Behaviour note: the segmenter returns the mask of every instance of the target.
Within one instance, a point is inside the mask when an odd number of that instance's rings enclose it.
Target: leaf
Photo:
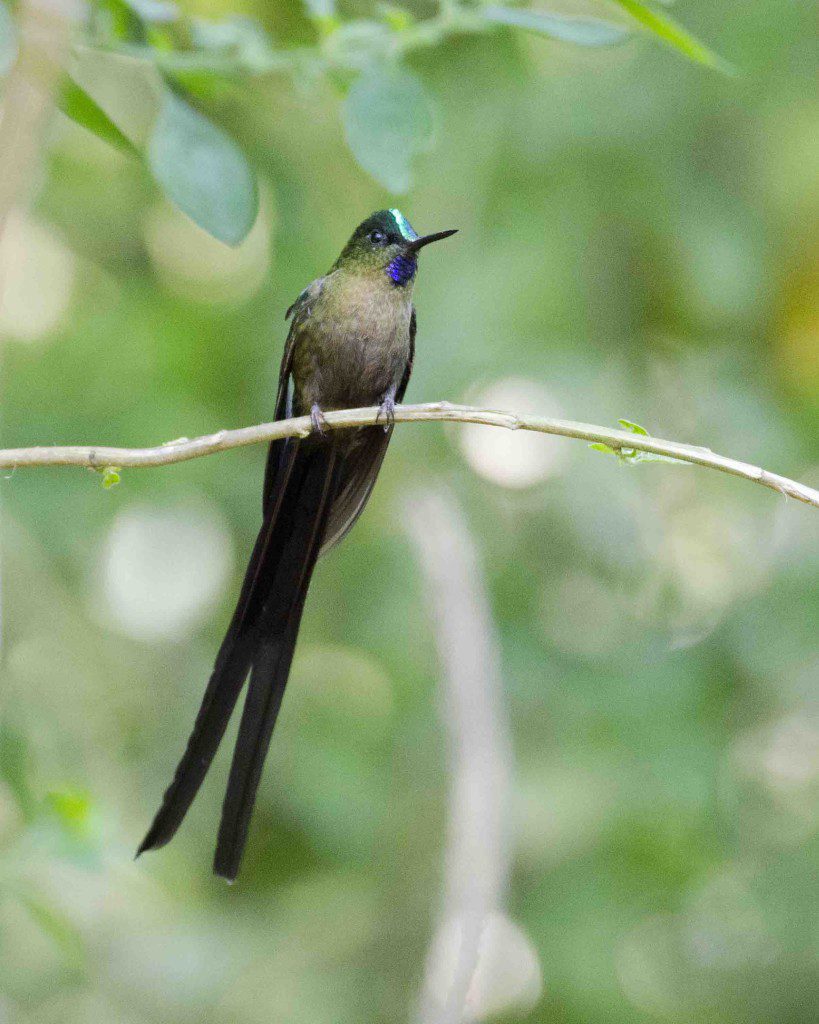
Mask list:
[[[624,463],[634,464],[640,462],[664,462],[685,465],[692,465],[688,461],[661,454],[643,451],[627,447],[615,447],[602,442],[589,443],[589,448],[603,453],[615,455]],[[649,437],[648,431],[640,425],[627,419],[621,418],[617,421],[622,428],[629,431],[635,435]]]
[[[255,176],[239,147],[230,137],[174,93],[167,91],[147,147],[148,164],[155,178],[171,200],[197,224],[220,241],[235,247],[247,236],[255,221],[258,210],[258,194]]]
[[[103,479],[102,484],[105,489],[109,489],[119,484],[121,479],[120,472],[120,467],[109,466],[102,469]]]
[[[617,421],[623,428],[629,430],[634,433],[645,436],[650,436],[647,430],[640,425],[626,419],[621,418]]]
[[[647,30],[688,58],[694,61],[729,74],[735,73],[733,67],[697,39],[683,27],[667,14],[655,10],[641,0],[613,0]]]
[[[528,9],[507,8],[502,6],[490,5],[481,9],[481,13],[487,20],[541,34],[563,41],[585,46],[599,46],[610,45],[621,41],[629,35],[629,31],[625,27],[594,18],[578,18]]]
[[[17,32],[15,23],[7,6],[0,0],[0,76],[4,75],[12,68],[17,56]]]
[[[60,110],[78,124],[110,144],[129,153],[137,155],[137,151],[132,143],[94,100],[79,85],[67,76],[61,86],[57,101]]]
[[[71,78],[90,98],[125,137],[137,148],[142,150],[149,139],[167,90],[160,75],[154,66],[145,61],[128,56],[101,52],[85,48],[75,48],[68,70]]]
[[[420,79],[413,73],[400,67],[379,64],[362,73],[352,86],[344,104],[343,117],[346,139],[352,154],[363,169],[393,193],[405,193],[412,183],[412,165],[415,157],[430,147],[433,133],[433,112],[427,93]]]
[[[168,88],[154,66],[144,60],[79,48],[69,66],[71,78],[116,130],[146,156],[151,172],[170,200],[206,231],[227,245],[238,245],[245,237],[256,219],[258,200],[255,176],[240,149],[230,137]]]

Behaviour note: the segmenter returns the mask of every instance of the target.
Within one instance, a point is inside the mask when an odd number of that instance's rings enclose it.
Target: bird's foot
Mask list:
[[[395,411],[396,407],[395,400],[395,390],[393,387],[385,396],[379,408],[376,418],[376,424],[380,424],[383,416],[385,433],[389,431],[395,422]]]
[[[311,408],[310,417],[313,429],[317,433],[322,437],[326,435],[327,421],[319,405],[315,402]]]

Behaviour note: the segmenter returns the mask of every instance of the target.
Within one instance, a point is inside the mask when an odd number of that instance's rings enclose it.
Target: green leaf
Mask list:
[[[0,0],[0,76],[4,75],[10,70],[16,59],[17,53],[17,32],[15,23],[7,6]]]
[[[344,104],[343,118],[346,137],[350,150],[361,167],[393,193],[405,193],[412,183],[412,165],[415,157],[430,147],[433,133],[433,118],[432,107],[423,84],[414,73],[397,66],[376,65],[360,75],[351,88]]]
[[[617,421],[623,428],[629,430],[633,433],[645,436],[650,436],[647,430],[640,425],[626,419],[621,418]]]
[[[68,67],[70,77],[90,98],[116,127],[137,149],[142,150],[150,138],[167,90],[162,78],[154,66],[145,61],[128,56],[101,52],[76,46]]]
[[[155,178],[171,200],[199,226],[225,244],[236,246],[247,236],[255,221],[258,210],[258,194],[255,176],[239,147],[230,137],[177,95],[167,92],[147,147],[148,163]]]
[[[120,468],[111,466],[112,467],[106,467],[103,471],[103,486],[105,489],[109,489],[120,483],[121,478],[120,473]]]
[[[621,462],[632,464],[643,462],[659,462],[674,463],[684,465],[692,465],[689,462],[669,456],[626,447],[614,447],[602,442],[589,443],[589,448],[600,452],[617,456]],[[635,435],[649,437],[648,431],[640,425],[627,419],[621,418],[617,421],[622,428],[629,431]]]
[[[734,73],[732,66],[702,43],[667,14],[655,10],[642,0],[613,0],[647,30],[691,60],[726,73]]]
[[[78,124],[108,143],[131,154],[138,155],[136,148],[98,104],[79,86],[70,78],[66,77],[61,87],[57,102],[60,110]]]
[[[502,6],[490,5],[481,9],[481,13],[487,20],[541,34],[563,41],[585,46],[599,46],[610,45],[621,41],[630,34],[625,27],[594,18],[578,18],[528,9],[507,8]]]

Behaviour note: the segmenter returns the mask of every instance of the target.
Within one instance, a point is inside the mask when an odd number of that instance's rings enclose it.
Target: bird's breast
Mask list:
[[[395,287],[383,274],[384,283],[363,278],[329,282],[304,325],[295,354],[293,369],[297,393],[304,394],[304,404],[316,402],[324,409],[377,404],[391,387],[399,384],[409,359],[411,302],[407,289]]]

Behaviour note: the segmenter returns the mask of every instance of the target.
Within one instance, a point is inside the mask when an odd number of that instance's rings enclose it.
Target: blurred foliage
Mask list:
[[[306,3],[303,10],[313,42],[296,47],[276,45],[260,23],[243,15],[215,19],[192,15],[170,0],[93,0],[87,9],[84,38],[77,42],[61,104],[64,113],[111,144],[143,150],[155,180],[178,207],[218,240],[236,246],[247,236],[257,216],[257,194],[254,173],[232,139],[190,104],[215,100],[229,82],[287,72],[301,85],[323,78],[348,97],[343,110],[349,148],[362,167],[392,192],[405,193],[411,185],[413,157],[430,146],[433,107],[420,79],[403,64],[413,50],[437,46],[454,36],[490,30],[497,24],[526,29],[559,40],[586,46],[603,46],[624,40],[630,28],[603,20],[487,4],[479,0],[439,0],[436,11],[419,20],[411,9],[395,4],[376,5],[375,17],[345,15],[334,2]],[[717,57],[665,14],[638,0],[615,0],[632,20],[689,58],[714,67],[724,66]],[[14,55],[14,24],[0,0],[0,76],[9,67]]]
[[[573,441],[421,424],[398,428],[371,504],[350,538],[317,569],[297,658],[267,767],[242,878],[228,891],[209,871],[232,734],[177,840],[159,853],[131,860],[187,736],[259,522],[263,451],[249,448],[164,469],[131,471],[108,490],[97,473],[45,469],[4,476],[2,706],[0,725],[0,1020],[23,1024],[180,1022],[347,1024],[410,1019],[438,906],[447,782],[434,641],[415,555],[401,529],[417,482],[442,477],[462,502],[480,550],[498,628],[516,757],[513,816],[515,868],[508,909],[543,968],[544,995],[531,1011],[501,1014],[499,1022],[808,1024],[816,1017],[815,894],[819,725],[816,718],[819,516],[724,475],[660,464],[635,473]],[[424,254],[416,290],[420,334],[409,400],[476,400],[607,424],[625,415],[654,434],[700,444],[819,484],[817,145],[813,4],[679,2],[672,13],[743,71],[723,77],[634,36],[598,49],[500,25],[449,29],[455,5],[190,0],[179,7],[144,1],[95,9],[92,66],[134,69],[118,99],[130,122],[85,90],[131,146],[145,153],[157,95],[207,119],[258,178],[259,215],[245,242],[227,248],[170,205],[137,161],[63,117],[55,126],[33,210],[10,221],[2,247],[3,443],[147,444],[269,418],[285,331],[284,310],[308,281],[327,268],[359,219],[397,200],[349,151],[350,106],[375,70],[368,54],[401,50],[383,88],[402,80],[430,105],[406,120],[425,129],[411,166],[390,164],[390,187],[410,183],[401,207],[419,231],[460,227],[448,250]],[[618,6],[577,2],[513,9],[567,19],[561,31],[616,20]],[[352,134],[370,155],[379,149],[360,122]],[[73,82],[85,89],[79,42]],[[116,34],[137,22],[144,38]]]

